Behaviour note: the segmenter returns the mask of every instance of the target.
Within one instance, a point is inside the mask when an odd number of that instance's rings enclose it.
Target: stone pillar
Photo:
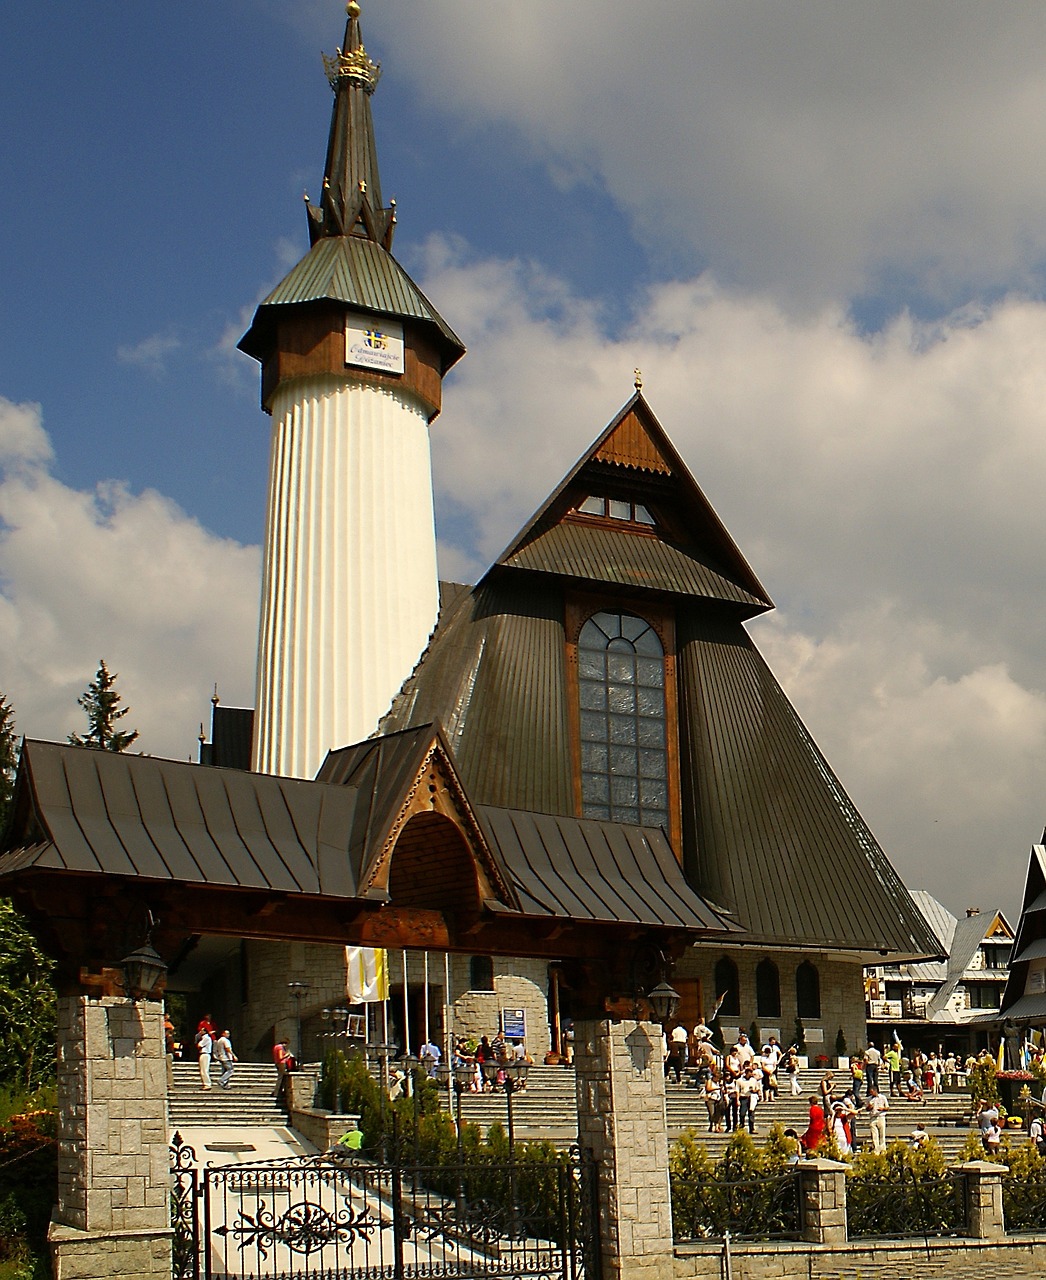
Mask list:
[[[601,1020],[575,1022],[574,1062],[577,1088],[579,1145],[591,1149],[598,1163],[599,1230],[601,1238],[604,1280],[669,1280],[674,1263],[661,1031],[657,1024]]]
[[[803,1241],[816,1244],[828,1244],[845,1243],[847,1239],[845,1163],[820,1158],[800,1161],[798,1167],[801,1183]]]
[[[963,1174],[965,1179],[965,1195],[968,1237],[976,1239],[996,1239],[1005,1235],[1002,1189],[1003,1166],[987,1161],[972,1161],[955,1167],[955,1171]]]
[[[166,1063],[161,1004],[149,1001],[132,1002],[124,998],[73,996],[58,1000],[58,1201],[49,1234],[56,1280],[106,1280],[110,1277],[169,1277],[171,1273],[171,1238]]]

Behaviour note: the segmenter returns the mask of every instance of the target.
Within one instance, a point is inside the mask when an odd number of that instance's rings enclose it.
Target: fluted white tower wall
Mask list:
[[[274,393],[269,499],[259,641],[253,768],[282,776],[313,777],[328,750],[369,737],[424,649],[438,616],[438,589],[427,411],[407,393],[329,375],[312,375],[282,383]]]

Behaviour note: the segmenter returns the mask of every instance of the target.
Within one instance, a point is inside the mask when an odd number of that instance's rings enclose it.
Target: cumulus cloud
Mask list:
[[[369,39],[383,39],[422,96],[481,147],[491,126],[509,130],[528,160],[538,160],[559,185],[586,184],[607,194],[626,215],[640,241],[679,260],[681,252],[725,278],[806,304],[904,285],[938,304],[1025,280],[1046,255],[1046,180],[1040,160],[1046,136],[1046,9],[1031,0],[996,7],[939,0],[869,0],[856,6],[813,0],[735,5],[668,0],[642,9],[583,0],[565,6],[542,0],[523,5],[457,0],[432,7],[391,0],[367,20]],[[316,15],[317,38],[330,19]]]
[[[650,289],[623,330],[603,332],[599,308],[525,262],[471,261],[459,245],[431,244],[426,289],[456,317],[471,353],[458,367],[432,435],[445,563],[477,573],[484,569],[632,393],[632,366],[640,365],[651,405],[781,610],[751,627],[849,790],[912,887],[929,887],[956,909],[970,903],[1015,905],[1027,847],[1046,821],[1046,665],[1036,626],[1044,572],[1037,497],[1045,482],[1046,306],[1016,297],[927,326],[902,316],[877,336],[861,335],[838,307],[797,318],[769,297],[722,289],[707,275]],[[1001,858],[1012,867],[1007,896],[995,872]]]
[[[50,448],[37,406],[0,403],[0,688],[15,708],[19,733],[58,740],[85,726],[76,700],[94,674],[101,656],[119,676],[118,688],[132,710],[126,724],[140,730],[139,746],[145,752],[184,758],[194,751],[194,728],[205,714],[214,681],[227,703],[251,704],[260,558],[257,549],[215,537],[154,490],[135,495],[116,482],[101,483],[94,491],[78,491],[60,483],[49,470]]]

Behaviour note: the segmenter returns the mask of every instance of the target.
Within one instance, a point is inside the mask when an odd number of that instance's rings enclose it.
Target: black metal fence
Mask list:
[[[847,1231],[850,1239],[874,1237],[885,1238],[963,1236],[967,1229],[965,1178],[962,1173],[949,1173],[932,1177],[921,1176],[901,1167],[887,1176],[848,1176],[846,1186]]]
[[[1046,1231],[1046,1168],[1022,1169],[1019,1173],[1004,1168],[1002,1172],[1002,1190],[1004,1219],[1007,1231],[1016,1233]]]
[[[799,1239],[802,1235],[802,1219],[799,1174],[793,1169],[783,1173],[736,1181],[729,1181],[706,1177],[687,1178],[673,1174],[671,1184],[675,1243],[679,1244],[721,1238],[728,1233],[736,1239]]]
[[[554,1280],[600,1280],[594,1161],[579,1152],[546,1162],[419,1164],[396,1158],[380,1165],[352,1153],[226,1166],[198,1166],[193,1152],[176,1134],[172,1154],[175,1280],[262,1279],[406,1280],[452,1276],[457,1280],[500,1276]]]

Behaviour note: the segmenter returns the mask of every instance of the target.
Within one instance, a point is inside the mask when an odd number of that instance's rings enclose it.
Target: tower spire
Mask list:
[[[380,77],[381,67],[370,58],[363,44],[359,23],[360,5],[354,0],[346,5],[347,19],[343,45],[332,55],[324,55],[324,66],[335,96],[330,128],[320,204],[307,206],[311,244],[323,238],[353,235],[364,237],[390,250],[395,224],[395,203],[383,206],[370,100]]]

